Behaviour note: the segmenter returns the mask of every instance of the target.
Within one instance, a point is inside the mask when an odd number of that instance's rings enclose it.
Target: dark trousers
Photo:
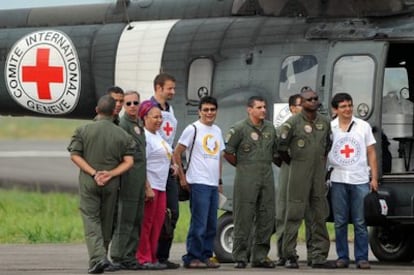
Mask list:
[[[144,163],[140,165],[136,162],[133,167],[126,173],[122,175],[122,181],[118,199],[117,220],[114,233],[112,239],[111,249],[110,254],[113,261],[120,263],[132,263],[136,261],[135,256],[141,232],[141,225],[144,213],[145,195],[145,175],[146,171]]]
[[[171,211],[171,218],[172,216],[171,223],[174,230],[179,217],[178,185],[176,177],[169,173],[167,181],[166,189],[167,201],[167,206]],[[173,234],[171,238],[164,238],[160,239],[158,243],[157,258],[161,262],[168,260],[170,255],[170,250],[172,245],[173,239]]]

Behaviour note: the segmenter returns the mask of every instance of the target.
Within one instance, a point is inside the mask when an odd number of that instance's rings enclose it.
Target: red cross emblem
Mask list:
[[[54,30],[46,30],[42,29],[28,34],[24,36],[16,42],[9,52],[6,60],[4,69],[7,89],[11,97],[19,104],[23,107],[31,111],[48,115],[59,115],[69,113],[77,106],[80,95],[81,85],[81,68],[76,49],[69,36],[63,32]]]
[[[163,129],[167,136],[171,136],[170,135],[173,130],[174,129],[170,126],[169,122],[166,122],[165,127],[164,125]]]
[[[345,155],[345,158],[349,158],[352,152],[353,153],[354,153],[354,149],[349,147],[349,146],[347,143],[344,148],[345,149],[341,149],[340,152],[340,153]]]
[[[22,82],[35,82],[37,87],[37,91],[39,99],[51,99],[50,83],[63,83],[63,66],[49,66],[50,49],[46,48],[38,48],[36,55],[36,62],[35,66],[22,66]]]

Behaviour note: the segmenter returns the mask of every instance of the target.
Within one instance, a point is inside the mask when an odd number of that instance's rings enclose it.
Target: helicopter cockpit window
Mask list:
[[[207,95],[211,95],[211,90],[212,80],[213,76],[214,64],[212,60],[208,58],[199,58],[194,60],[191,64],[189,69],[188,86],[188,92],[187,97],[189,101],[196,101],[198,102],[200,98]]]
[[[372,107],[373,103],[375,62],[370,56],[364,55],[359,55],[355,56],[343,56],[335,63],[333,76],[332,95],[342,92],[348,93],[352,96],[354,105],[354,115],[366,119],[368,118],[373,108]]]
[[[289,56],[285,58],[282,64],[280,75],[279,94],[281,101],[287,102],[289,97],[294,94],[299,93],[301,88],[304,86],[308,86],[315,89],[317,81],[318,64],[317,60],[315,56],[307,55],[301,56]]]

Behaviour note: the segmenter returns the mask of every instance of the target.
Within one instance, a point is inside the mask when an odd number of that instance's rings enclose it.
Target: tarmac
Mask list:
[[[57,275],[64,274],[68,275],[83,274],[87,274],[88,261],[87,252],[85,244],[37,244],[25,245],[14,244],[10,245],[0,245],[0,275],[19,275],[23,274],[38,275],[46,275],[50,274]],[[222,264],[220,268],[216,269],[188,269],[181,267],[175,270],[147,271],[128,271],[104,272],[107,274],[126,275],[135,273],[156,275],[161,274],[204,274],[211,273],[231,275],[248,274],[257,274],[275,272],[278,274],[301,274],[305,273],[314,274],[359,274],[363,272],[352,265],[347,269],[325,270],[327,269],[313,269],[306,265],[306,249],[304,244],[299,244],[297,248],[300,261],[300,269],[293,270],[282,267],[277,267],[274,269],[252,268],[249,266],[245,269],[235,269],[231,263]],[[413,274],[413,264],[408,264],[392,265],[379,263],[371,253],[369,257],[372,264],[372,270],[363,270],[364,274],[382,274],[386,275],[395,274]],[[181,257],[185,252],[185,244],[179,243],[174,243],[171,253],[171,261],[177,262],[181,263]],[[335,259],[335,253],[334,244],[332,244],[329,259]],[[270,254],[273,260],[275,256],[275,247],[272,247]],[[353,252],[353,246],[351,242],[350,248]]]

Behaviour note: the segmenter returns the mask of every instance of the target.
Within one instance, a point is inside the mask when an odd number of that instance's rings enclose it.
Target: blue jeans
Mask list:
[[[369,192],[369,183],[356,185],[334,182],[332,182],[331,197],[335,226],[336,244],[336,251],[339,259],[342,259],[349,262],[348,231],[348,221],[351,220],[354,227],[354,254],[356,263],[362,260],[368,260],[368,233],[364,218],[364,198]]]
[[[191,184],[190,201],[191,220],[186,242],[187,254],[182,257],[184,264],[189,264],[192,260],[197,259],[204,262],[204,261],[213,256],[214,241],[216,233],[217,223],[218,197],[218,188],[214,186],[210,186],[202,184]]]

